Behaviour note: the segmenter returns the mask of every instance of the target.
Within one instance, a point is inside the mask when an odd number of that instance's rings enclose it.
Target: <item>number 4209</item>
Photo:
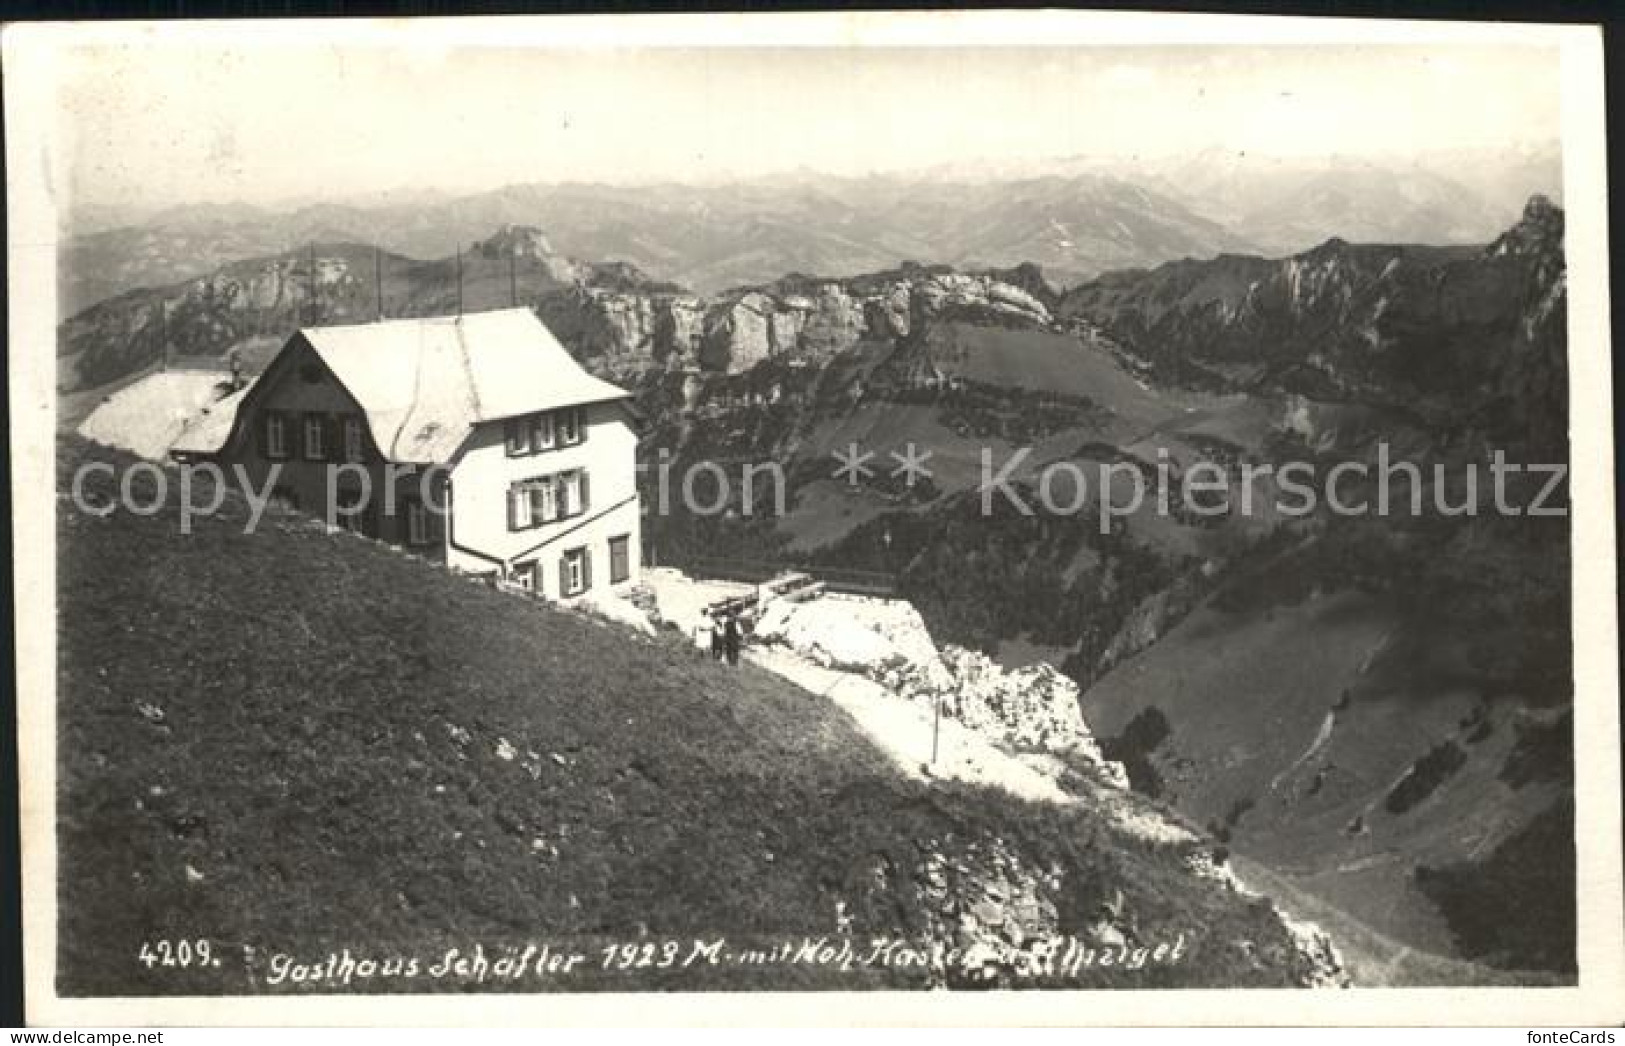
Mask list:
[[[211,942],[205,939],[171,941],[166,939],[161,939],[155,942],[142,942],[136,959],[149,969],[156,967],[188,968],[193,967],[218,967],[221,961],[214,955]]]

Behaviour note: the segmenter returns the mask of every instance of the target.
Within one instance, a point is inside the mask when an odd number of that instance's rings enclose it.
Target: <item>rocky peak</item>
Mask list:
[[[613,292],[628,293],[642,292],[652,294],[683,294],[683,288],[668,281],[657,280],[632,263],[624,261],[608,261],[586,267],[585,283],[591,287]]]
[[[1527,201],[1521,222],[1527,225],[1551,226],[1560,232],[1563,222],[1563,211],[1544,194],[1535,194]]]
[[[543,232],[534,226],[510,224],[504,225],[489,238],[477,244],[476,249],[487,257],[509,257],[545,259],[551,257],[554,253],[550,243]]]
[[[1351,246],[1347,240],[1337,236],[1333,236],[1295,257],[1320,261],[1337,258],[1348,253]]]
[[[1010,269],[990,269],[984,273],[987,277],[1020,290],[1050,310],[1054,309],[1060,298],[1059,291],[1048,281],[1040,265],[1030,262],[1024,262]]]
[[[1536,194],[1527,202],[1521,219],[1493,243],[1488,252],[1493,257],[1512,255],[1543,260],[1561,256],[1565,223],[1564,211],[1544,195]]]

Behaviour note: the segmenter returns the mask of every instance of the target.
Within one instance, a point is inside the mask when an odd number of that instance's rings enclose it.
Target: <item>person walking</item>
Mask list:
[[[742,642],[742,635],[736,612],[728,615],[724,629],[724,645],[727,659],[730,666],[737,666],[739,660]]]

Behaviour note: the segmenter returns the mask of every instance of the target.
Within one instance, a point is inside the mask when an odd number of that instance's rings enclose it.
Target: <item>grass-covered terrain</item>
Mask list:
[[[918,969],[729,964],[602,971],[595,948],[605,944],[724,937],[734,946],[833,933],[954,942],[954,924],[997,852],[1004,879],[1025,875],[1052,910],[1055,933],[1084,935],[1108,899],[1131,942],[1188,941],[1181,962],[1160,967],[1087,969],[1064,983],[1088,986],[1286,985],[1298,982],[1306,966],[1271,910],[1183,869],[1190,845],[1141,842],[1091,815],[903,777],[835,706],[749,665],[735,671],[694,657],[679,639],[649,638],[470,581],[295,515],[271,514],[245,535],[246,507],[236,501],[183,536],[170,502],[153,516],[83,514],[59,500],[59,990],[68,995],[345,990],[331,981],[267,984],[278,954],[320,964],[330,952],[437,960],[451,947],[494,955],[529,942],[581,947],[590,958],[571,978],[529,979],[520,990],[922,987],[929,976]],[[142,949],[206,938],[221,966],[143,964]],[[132,459],[70,440],[61,444],[61,484],[85,460],[129,466]],[[467,982],[396,978],[351,985],[349,990],[454,990]],[[112,504],[118,481],[98,472],[85,485],[92,503]],[[152,476],[135,476],[135,497],[150,500]]]

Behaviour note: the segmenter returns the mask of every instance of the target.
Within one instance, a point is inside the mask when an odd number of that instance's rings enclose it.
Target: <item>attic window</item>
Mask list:
[[[583,438],[583,428],[580,408],[572,408],[558,412],[557,425],[558,443],[562,446],[570,446],[581,442]]]
[[[505,422],[505,441],[506,453],[510,456],[517,456],[525,453],[529,450],[525,428],[521,419],[510,419]]]
[[[555,427],[553,415],[549,414],[542,414],[534,417],[531,424],[530,446],[533,451],[552,449],[555,445]]]

